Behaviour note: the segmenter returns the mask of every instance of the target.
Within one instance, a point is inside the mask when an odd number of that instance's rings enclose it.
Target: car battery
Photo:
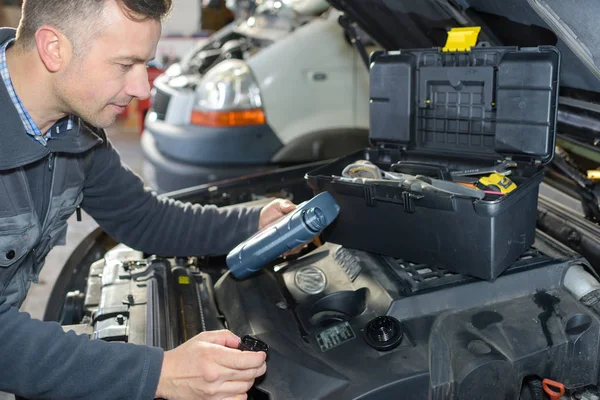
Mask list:
[[[545,166],[554,156],[559,85],[560,52],[552,46],[530,48],[498,47],[474,43],[462,49],[442,48],[373,52],[370,57],[370,133],[371,147],[336,160],[307,173],[306,178],[315,193],[326,191],[332,194],[340,207],[339,216],[323,233],[323,239],[344,246],[434,266],[450,271],[492,281],[531,246],[535,237],[538,193]],[[355,175],[347,175],[354,168]]]

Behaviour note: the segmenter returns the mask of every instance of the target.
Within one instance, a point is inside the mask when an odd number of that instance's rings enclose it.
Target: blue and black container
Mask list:
[[[227,256],[226,262],[233,276],[239,279],[245,278],[256,272],[281,255],[310,241],[317,236],[330,224],[335,220],[339,213],[339,207],[332,195],[326,192],[322,192],[311,199],[298,205],[296,209],[234,248]]]

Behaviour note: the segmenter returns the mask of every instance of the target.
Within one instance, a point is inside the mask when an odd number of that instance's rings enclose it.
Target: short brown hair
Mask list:
[[[86,39],[93,34],[95,23],[101,19],[107,0],[23,0],[22,14],[17,33],[17,38],[23,48],[29,48],[35,44],[35,32],[43,25],[50,25],[59,29],[77,46],[78,42]],[[172,5],[172,0],[114,0],[125,10],[129,18],[137,20],[153,19],[161,20],[170,12]],[[82,24],[88,35],[81,35]]]

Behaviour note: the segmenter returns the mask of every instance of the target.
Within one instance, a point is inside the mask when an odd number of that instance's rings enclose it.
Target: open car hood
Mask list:
[[[561,84],[562,89],[572,89],[593,96],[600,91],[600,27],[597,20],[600,15],[600,1],[594,0],[389,0],[328,0],[332,6],[344,12],[382,46],[389,50],[412,48],[444,47],[448,30],[453,27],[466,26],[481,26],[479,41],[487,41],[493,46],[508,46],[531,47],[542,45],[555,45],[562,53]]]

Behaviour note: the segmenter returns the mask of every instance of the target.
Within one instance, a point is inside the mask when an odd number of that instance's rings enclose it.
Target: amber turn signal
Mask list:
[[[196,125],[219,127],[244,126],[264,124],[266,120],[264,113],[262,109],[251,109],[249,110],[215,111],[208,111],[196,110],[192,111],[191,122]]]

